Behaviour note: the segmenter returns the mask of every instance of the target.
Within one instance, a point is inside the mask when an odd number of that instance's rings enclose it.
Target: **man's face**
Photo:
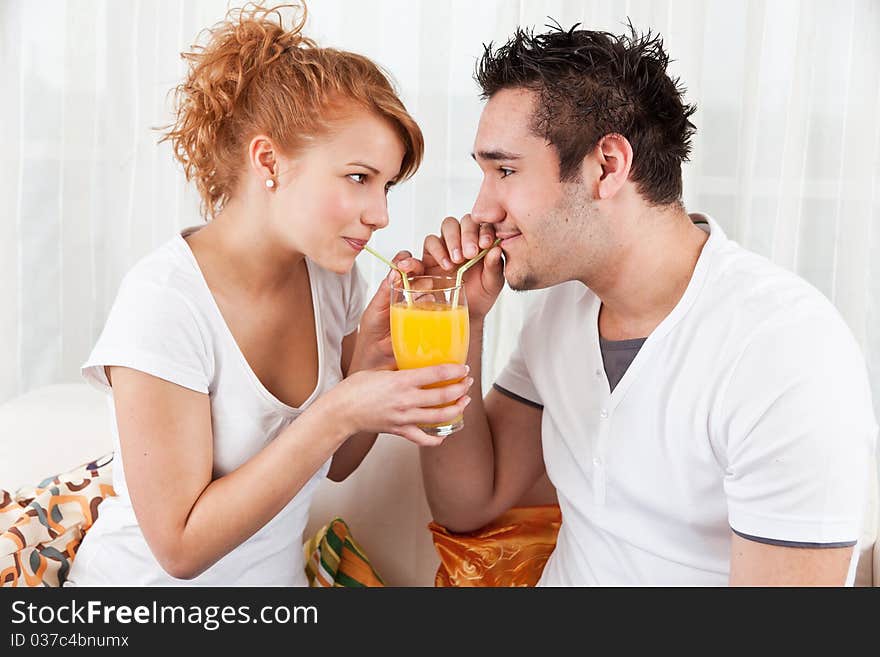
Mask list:
[[[483,172],[483,180],[471,216],[476,222],[493,224],[505,256],[505,279],[514,290],[539,289],[580,277],[584,266],[592,257],[588,245],[593,244],[601,231],[594,202],[587,186],[581,181],[562,183],[559,179],[559,158],[552,145],[534,134],[529,127],[538,94],[524,89],[505,89],[494,93],[483,110],[476,135],[473,155]]]

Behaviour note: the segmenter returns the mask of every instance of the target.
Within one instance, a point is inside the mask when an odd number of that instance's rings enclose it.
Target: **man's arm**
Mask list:
[[[726,438],[725,490],[729,525],[736,534],[731,539],[730,584],[735,585],[844,585],[854,546],[864,519],[862,508],[868,492],[868,462],[873,452],[874,425],[868,380],[858,346],[843,321],[818,303],[816,308],[805,302],[804,309],[793,303],[784,303],[785,311],[769,315],[744,348],[728,382],[721,411]]]
[[[421,466],[427,499],[435,521],[452,531],[463,532],[480,528],[514,505],[535,483],[544,471],[541,437],[542,410],[493,390],[483,399],[481,391],[473,390],[471,403],[465,411],[463,429],[447,438],[441,446],[420,449]],[[481,379],[482,323],[472,319],[469,354],[470,375],[479,387]]]
[[[844,586],[854,547],[791,547],[768,544],[744,538],[731,531],[730,586]]]

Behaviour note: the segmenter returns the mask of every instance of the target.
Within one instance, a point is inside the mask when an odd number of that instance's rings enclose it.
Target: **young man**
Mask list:
[[[479,383],[483,321],[506,281],[515,290],[542,290],[522,330],[517,350],[484,401],[477,393],[465,414],[465,428],[437,447],[420,449],[424,483],[435,521],[456,532],[478,529],[510,507],[546,470],[557,491],[563,519],[555,550],[542,575],[543,585],[841,585],[852,582],[877,428],[863,359],[855,340],[834,307],[807,282],[733,243],[711,217],[686,213],[681,200],[681,164],[689,155],[693,107],[682,103],[682,91],[666,72],[668,57],[657,37],[574,30],[536,35],[519,30],[502,48],[487,47],[476,74],[487,102],[478,126],[473,155],[485,176],[471,214],[443,221],[441,235],[426,238],[422,262],[410,260],[411,271],[448,272],[499,236],[504,240],[468,273],[466,290],[471,316],[470,374]]]

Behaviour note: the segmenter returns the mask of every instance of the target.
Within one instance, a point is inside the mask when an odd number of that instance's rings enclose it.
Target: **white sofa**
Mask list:
[[[342,517],[386,583],[392,586],[431,586],[439,561],[426,526],[431,519],[423,493],[416,446],[391,436],[382,436],[359,469],[347,480],[338,484],[325,479],[314,500],[306,537],[337,516]],[[104,396],[83,383],[53,385],[38,389],[0,405],[0,488],[13,490],[22,485],[36,484],[42,478],[68,470],[110,451],[112,447],[110,433],[110,407]],[[856,580],[857,584],[880,586],[880,547],[873,549],[878,526],[877,482],[875,477],[868,505],[865,532]]]
[[[417,446],[391,436],[381,436],[359,469],[342,484],[325,480],[315,497],[306,536],[310,536],[336,516],[343,518],[383,579],[389,586],[431,586],[439,561],[426,526],[432,518],[422,493]],[[23,485],[34,485],[44,478],[73,468],[112,450],[110,405],[103,395],[84,383],[52,385],[37,389],[0,405],[0,489],[13,490]]]

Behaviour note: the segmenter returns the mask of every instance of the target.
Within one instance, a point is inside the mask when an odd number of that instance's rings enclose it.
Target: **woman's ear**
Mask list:
[[[594,153],[601,170],[597,183],[597,198],[602,199],[609,199],[616,195],[628,179],[632,164],[633,154],[632,146],[626,138],[621,135],[614,133],[606,135],[599,140]]]
[[[261,180],[264,180],[267,187],[272,188],[277,185],[277,164],[276,150],[270,138],[264,135],[258,135],[251,140],[248,151],[249,161],[250,166]]]

